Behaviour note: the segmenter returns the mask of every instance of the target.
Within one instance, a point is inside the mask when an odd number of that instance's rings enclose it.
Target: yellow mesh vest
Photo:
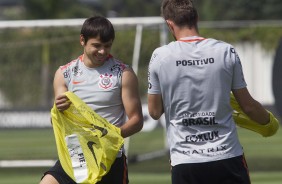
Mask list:
[[[70,107],[62,113],[54,105],[51,111],[53,127],[59,159],[64,170],[76,183],[89,183],[94,184],[101,180],[102,177],[109,171],[112,164],[116,158],[117,154],[124,142],[124,140],[120,134],[120,129],[110,123],[96,113],[72,92],[65,92],[67,96],[72,103]]]
[[[232,115],[236,124],[237,125],[241,127],[255,132],[260,134],[265,137],[269,137],[274,135],[278,131],[280,124],[279,126],[279,122],[271,112],[269,110],[268,112],[270,116],[270,121],[268,124],[264,125],[262,125],[252,120],[243,112],[235,98],[233,94],[234,93],[231,93],[230,97],[230,103],[233,109],[234,110]]]

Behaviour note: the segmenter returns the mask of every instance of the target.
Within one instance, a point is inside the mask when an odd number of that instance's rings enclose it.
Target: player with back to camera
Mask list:
[[[247,89],[239,57],[232,45],[215,39],[200,37],[198,30],[198,14],[192,0],[163,0],[161,7],[162,15],[166,22],[169,29],[176,41],[160,47],[153,52],[148,69],[148,104],[149,112],[153,119],[159,119],[163,113],[165,114],[167,139],[170,147],[170,155],[172,182],[174,184],[250,184],[249,171],[244,156],[243,150],[238,138],[236,126],[232,117],[233,110],[230,104],[230,92],[232,91],[235,97],[243,111],[249,118],[262,125],[267,125],[273,115],[268,113],[261,104],[252,98]]]
[[[128,65],[124,64],[113,57],[110,53],[115,36],[115,32],[113,26],[109,20],[101,16],[94,16],[85,20],[81,29],[80,42],[84,49],[84,53],[76,59],[58,69],[55,74],[54,83],[55,103],[57,108],[61,111],[66,110],[70,105],[67,98],[63,93],[69,91],[73,92],[91,107],[96,113],[105,118],[111,123],[121,128],[121,134],[124,138],[132,135],[142,129],[143,123],[143,118],[141,104],[138,89],[138,80],[133,70]],[[119,153],[109,172],[96,184],[124,184],[128,183],[128,173],[126,159],[123,148]],[[55,165],[46,172],[41,180],[40,184],[76,184],[64,171],[58,160]]]

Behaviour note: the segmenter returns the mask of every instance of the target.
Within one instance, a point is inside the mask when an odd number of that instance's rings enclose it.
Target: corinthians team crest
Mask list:
[[[108,89],[112,87],[113,85],[112,74],[108,75],[110,74],[106,73],[104,75],[102,74],[100,75],[100,79],[99,84],[100,88],[104,89]]]

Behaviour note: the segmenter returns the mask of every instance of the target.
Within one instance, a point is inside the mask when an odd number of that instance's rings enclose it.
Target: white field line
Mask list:
[[[50,167],[54,165],[56,161],[57,160],[0,160],[0,168],[5,168],[22,167]]]
[[[37,167],[49,167],[54,166],[54,165],[56,162],[56,160],[0,160],[0,168],[18,168]],[[137,155],[133,155],[135,156],[128,157],[128,161],[131,163],[141,162],[147,160],[155,159],[155,158],[163,156],[167,154],[168,152],[167,148],[162,150],[154,151],[153,152]]]

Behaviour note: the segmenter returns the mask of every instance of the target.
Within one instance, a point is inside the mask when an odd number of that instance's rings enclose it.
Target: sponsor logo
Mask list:
[[[196,118],[190,118],[182,119],[182,124],[185,126],[203,125],[215,125],[219,124],[215,121],[215,117],[200,117]]]
[[[176,62],[176,66],[189,66],[198,65],[202,65],[213,64],[215,62],[214,58],[206,58],[206,59],[190,60],[177,60]]]
[[[215,119],[215,112],[202,112],[192,113],[186,112],[181,116],[183,117],[182,122],[183,126],[207,125],[206,126],[212,125],[216,125],[218,124]]]
[[[96,125],[92,124],[90,124],[94,127],[89,130],[93,131],[97,130],[100,131],[102,133],[101,136],[102,137],[108,134],[108,132],[106,128],[100,127]]]
[[[96,157],[95,150],[94,152],[94,148],[96,144],[96,143],[92,141],[89,141],[87,144],[88,147],[92,154],[94,159],[97,166],[99,167],[98,161]],[[101,162],[100,165],[103,170],[106,171],[107,169],[104,163]]]
[[[217,131],[211,131],[213,132],[208,132],[201,134],[193,135],[189,135],[185,137],[185,142],[188,143],[203,142],[211,141],[215,140],[219,138],[219,132]]]
[[[203,149],[193,149],[185,151],[182,151],[183,154],[188,155],[204,154],[208,156],[213,156],[226,154],[227,150],[227,145],[219,145],[221,146],[214,147]]]
[[[73,80],[72,83],[73,84],[75,85],[80,84],[86,82],[84,81],[77,81]]]

